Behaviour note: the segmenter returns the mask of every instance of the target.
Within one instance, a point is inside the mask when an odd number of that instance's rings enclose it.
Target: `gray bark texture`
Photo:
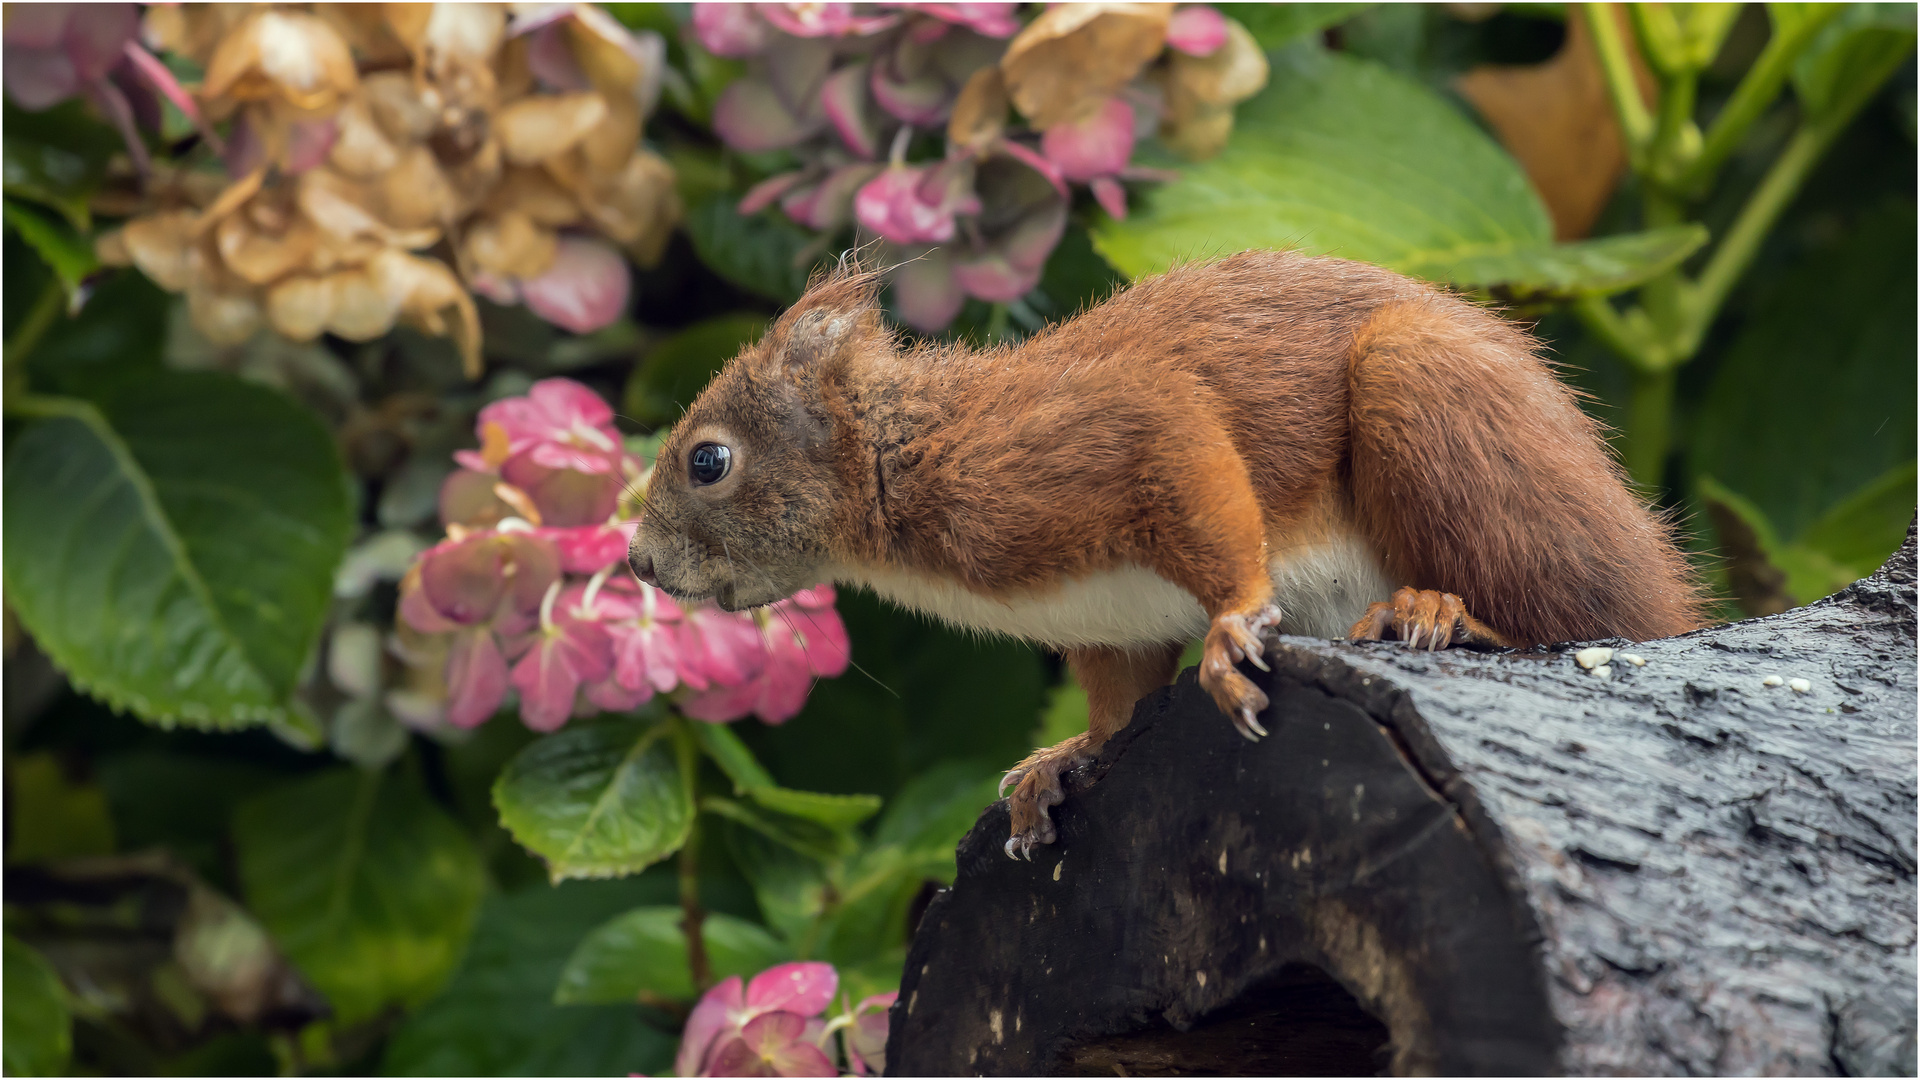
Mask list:
[[[990,808],[959,848],[959,876],[921,918],[892,1020],[888,1072],[907,1075],[1460,1074],[1911,1074],[1915,1073],[1916,629],[1914,533],[1879,573],[1802,609],[1639,645],[1602,642],[1645,659],[1639,667],[1616,656],[1607,679],[1581,668],[1572,645],[1523,654],[1419,653],[1394,643],[1357,646],[1285,636],[1269,644],[1270,674],[1251,671],[1273,699],[1260,744],[1243,742],[1195,683],[1193,671],[1145,702],[1094,762],[1070,774],[1055,843],[1016,863],[1001,853],[1009,825],[1004,803]],[[1809,681],[1809,691],[1762,684],[1771,675]]]

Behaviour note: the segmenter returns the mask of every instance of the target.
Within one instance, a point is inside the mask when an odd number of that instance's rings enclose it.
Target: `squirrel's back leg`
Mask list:
[[[1498,636],[1523,644],[1617,636],[1644,640],[1683,632],[1701,625],[1700,588],[1667,527],[1628,489],[1597,424],[1581,410],[1574,392],[1556,378],[1528,335],[1499,316],[1438,293],[1388,303],[1359,328],[1349,357],[1351,489],[1357,523],[1382,556],[1390,574],[1417,591],[1454,595]],[[1376,608],[1354,632],[1401,620]]]
[[[1101,646],[1068,649],[1068,663],[1088,697],[1089,729],[1052,747],[1039,748],[1008,773],[1001,787],[1015,786],[1009,802],[1013,833],[1006,846],[1009,855],[1029,854],[1033,843],[1051,843],[1056,835],[1049,810],[1065,798],[1059,780],[1061,774],[1091,759],[1108,738],[1129,723],[1134,706],[1145,695],[1166,684],[1173,675],[1183,646],[1177,643],[1129,648]]]

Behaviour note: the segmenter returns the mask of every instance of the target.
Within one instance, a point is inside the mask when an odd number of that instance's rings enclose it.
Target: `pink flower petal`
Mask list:
[[[1214,8],[1204,5],[1192,5],[1176,9],[1169,22],[1166,40],[1168,46],[1193,56],[1202,57],[1210,55],[1225,44],[1228,34],[1225,18]]]
[[[890,114],[903,122],[920,127],[934,126],[944,122],[952,108],[956,92],[944,80],[930,72],[912,80],[901,81],[893,78],[882,63],[872,67],[869,84],[875,100]]]
[[[1024,269],[1013,267],[1005,257],[996,253],[990,253],[978,258],[956,262],[953,269],[955,279],[968,295],[992,303],[1009,303],[1024,296],[1036,286],[1041,274],[1040,269]]]
[[[811,676],[836,677],[846,672],[850,662],[850,644],[843,621],[830,602],[825,606],[804,606],[796,597],[773,605],[770,611],[769,630],[778,632],[776,638],[792,638],[792,647],[798,654],[798,665]]]
[[[553,265],[537,278],[520,280],[520,290],[526,306],[540,317],[571,332],[583,334],[603,328],[618,319],[626,310],[631,284],[627,262],[613,245],[601,240],[575,236],[561,236]]]
[[[616,679],[608,678],[584,687],[582,693],[586,701],[601,710],[619,713],[634,711],[651,699],[654,694],[652,688],[644,685],[636,690],[623,687]]]
[[[297,121],[290,125],[289,142],[284,170],[290,174],[302,173],[324,162],[337,139],[338,127],[331,118],[311,121]]]
[[[8,44],[0,58],[0,76],[4,77],[5,88],[17,104],[29,111],[42,111],[74,95],[79,89],[80,81],[72,63],[63,51],[27,49]],[[28,4],[23,6],[30,9],[39,5]]]
[[[124,53],[140,76],[163,95],[207,135],[212,135],[193,97],[178,81],[169,69],[159,60],[135,41],[129,40],[124,47]]]
[[[612,671],[611,644],[606,632],[599,624],[561,617],[550,627],[541,628],[531,649],[512,667],[511,682],[521,693],[521,720],[532,730],[547,732],[561,728],[572,714],[576,694],[583,683],[601,680]]]
[[[798,37],[808,38],[868,35],[888,28],[898,20],[892,15],[870,16],[855,15],[853,4],[844,2],[809,2],[805,3],[770,3],[756,6],[758,11],[767,21],[780,30]]]
[[[892,277],[894,306],[900,318],[910,326],[924,333],[935,333],[944,329],[958,314],[967,296],[955,277],[953,263],[946,248],[931,248],[916,258],[899,265]]]
[[[542,526],[556,528],[569,528],[605,524],[614,512],[624,483],[623,476],[611,471],[589,472],[573,467],[553,468],[547,462],[557,460],[566,461],[569,466],[580,464],[578,452],[559,444],[537,444],[534,448],[509,458],[501,467],[502,478],[528,495],[540,512]]]
[[[883,1072],[885,1064],[885,1048],[890,1024],[889,1009],[898,998],[898,991],[870,996],[857,1004],[854,1010],[855,1021],[845,1036],[850,1062],[856,1073],[877,1075]]]
[[[471,728],[483,723],[499,708],[508,684],[508,673],[493,631],[485,627],[476,627],[461,632],[455,638],[448,656],[446,677],[449,693],[446,715],[447,721],[457,727]]]
[[[818,1016],[826,1009],[838,987],[838,974],[831,964],[820,962],[794,962],[774,966],[755,976],[746,987],[746,1006],[751,1011],[782,1010],[804,1017]]]
[[[504,601],[510,609],[523,613],[537,608],[549,584],[559,575],[558,555],[549,541],[524,533],[487,532],[473,534],[460,541],[445,541],[422,555],[420,580],[425,597],[439,614],[456,622],[471,625],[492,619]]]
[[[1108,99],[1100,109],[1081,120],[1054,125],[1042,134],[1041,148],[1046,157],[1058,167],[1062,176],[1069,180],[1086,181],[1095,177],[1117,173],[1132,155],[1134,142],[1134,117],[1132,108],[1118,97]]]
[[[573,92],[591,89],[593,85],[575,59],[563,17],[571,12],[566,5],[558,5],[561,16],[533,31],[528,38],[526,54],[529,70],[542,87],[553,92]]]
[[[711,606],[686,610],[681,624],[683,645],[679,680],[699,691],[711,686],[740,687],[751,681],[766,665],[765,647],[759,629],[750,615],[724,612]]]
[[[906,3],[901,6],[946,22],[964,26],[984,36],[996,38],[1010,38],[1020,30],[1021,25],[1017,17],[1017,5],[1013,3]]]
[[[552,541],[558,551],[562,571],[575,574],[593,574],[604,568],[624,562],[632,533],[637,526],[620,524],[602,524],[585,526],[538,529],[535,534]]]
[[[737,205],[736,212],[744,216],[750,216],[779,200],[790,191],[807,180],[812,173],[803,169],[780,174],[761,181],[750,188]]]
[[[717,1036],[732,1025],[728,1014],[745,1008],[743,982],[739,976],[730,976],[708,990],[689,1015],[674,1066],[674,1075],[684,1077],[702,1075],[708,1053]]]
[[[1127,216],[1127,205],[1125,191],[1116,179],[1110,176],[1100,176],[1090,181],[1090,188],[1097,201],[1114,220],[1124,220]]]
[[[414,629],[425,634],[435,634],[455,631],[461,628],[459,624],[440,614],[427,599],[416,578],[409,587],[403,585],[398,608],[399,618]]]
[[[802,195],[798,193],[782,201],[782,209],[796,223],[821,231],[837,229],[851,219],[855,195],[862,186],[880,173],[884,166],[876,163],[842,166]]]
[[[740,686],[713,686],[706,690],[686,695],[679,702],[680,711],[690,718],[713,724],[729,723],[753,714],[762,692],[760,683],[756,680]]]
[[[1067,217],[1067,203],[1063,200],[1053,200],[1036,209],[1030,210],[1008,231],[994,240],[993,247],[1016,269],[1039,272],[1063,236]]]
[[[86,4],[69,19],[63,45],[81,81],[91,81],[103,78],[123,59],[125,45],[134,40],[139,28],[139,7],[131,3]]]
[[[692,26],[697,39],[708,52],[720,57],[745,58],[758,54],[765,48],[769,39],[769,28],[754,10],[761,5],[741,3],[702,2],[693,5]],[[682,1071],[679,1075],[691,1075]]]
[[[822,87],[821,101],[824,112],[843,142],[851,152],[865,159],[875,159],[880,153],[880,136],[871,113],[867,85],[868,64],[861,62],[842,67],[828,77]]]
[[[82,5],[67,3],[35,3],[9,9],[5,11],[4,31],[0,33],[6,46],[26,50],[41,51],[61,48],[71,18]]]
[[[1047,179],[1062,197],[1067,196],[1067,188],[1063,177],[1058,167],[1046,157],[1023,144],[1010,140],[1003,140],[997,148],[1004,154],[1027,165]]]
[[[787,109],[772,86],[761,80],[750,76],[736,79],[723,90],[713,109],[712,124],[714,130],[729,147],[737,150],[756,152],[785,148],[803,141],[820,131],[827,122],[824,113],[806,117],[797,117]]]

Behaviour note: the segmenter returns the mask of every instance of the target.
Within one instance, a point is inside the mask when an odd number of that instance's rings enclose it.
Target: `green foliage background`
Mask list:
[[[804,286],[811,235],[771,213],[739,218],[738,194],[783,163],[725,153],[703,127],[727,68],[673,35],[682,7],[616,3],[619,18],[668,31],[680,79],[650,135],[677,167],[689,215],[661,267],[638,273],[631,317],[590,337],[570,337],[516,310],[486,308],[489,376],[467,385],[449,346],[402,331],[374,344],[259,342],[221,351],[196,338],[177,304],[134,272],[96,273],[87,200],[118,140],[79,104],[5,116],[6,1072],[13,1073],[661,1074],[695,986],[680,915],[689,902],[708,912],[701,941],[715,977],[800,957],[834,961],[855,997],[895,986],[911,924],[1006,766],[1084,725],[1085,705],[1055,657],[1017,643],[973,640],[851,592],[839,599],[859,670],[816,687],[805,712],[787,725],[705,728],[646,711],[534,736],[506,713],[464,739],[413,736],[326,674],[354,628],[391,626],[396,590],[368,566],[430,529],[434,495],[479,406],[554,373],[586,381],[619,405],[634,435],[671,421],[716,368]],[[1005,308],[971,303],[952,333],[978,341],[1022,335],[1170,262],[1254,246],[1295,246],[1365,259],[1498,300],[1530,319],[1609,425],[1638,482],[1679,520],[1731,618],[1813,600],[1871,571],[1897,543],[1915,507],[1915,97],[1910,4],[1827,12],[1763,106],[1734,131],[1742,85],[1809,5],[1687,10],[1665,40],[1698,100],[1705,133],[1650,116],[1636,165],[1589,240],[1559,243],[1527,177],[1452,86],[1475,63],[1538,63],[1558,48],[1567,14],[1556,5],[1517,5],[1476,24],[1424,5],[1225,6],[1271,51],[1272,83],[1244,107],[1226,152],[1136,196],[1125,222],[1081,204],[1037,291]],[[1754,214],[1796,153],[1806,163],[1756,228]],[[1689,69],[1683,54],[1716,18],[1726,37]]]

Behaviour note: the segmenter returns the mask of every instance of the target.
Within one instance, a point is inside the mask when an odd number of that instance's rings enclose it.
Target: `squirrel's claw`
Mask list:
[[[1257,742],[1270,733],[1259,722],[1251,709],[1242,707],[1233,716],[1237,731],[1250,742]]]

